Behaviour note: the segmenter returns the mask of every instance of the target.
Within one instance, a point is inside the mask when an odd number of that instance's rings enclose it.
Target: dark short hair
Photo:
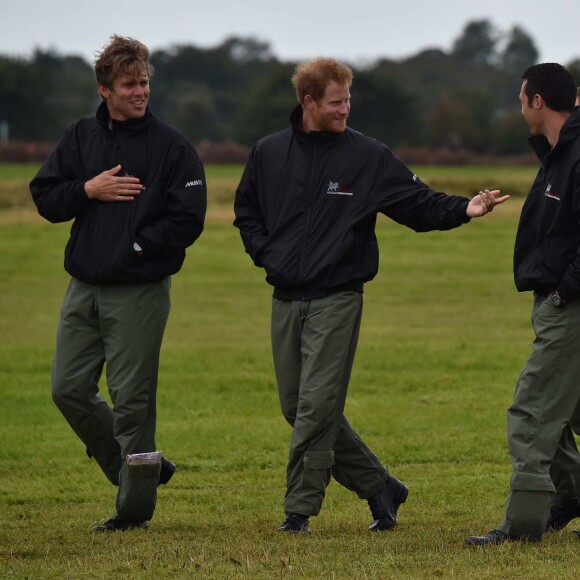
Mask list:
[[[292,82],[296,91],[297,100],[302,104],[306,95],[310,95],[315,101],[319,101],[323,97],[328,84],[333,81],[342,85],[346,84],[351,85],[353,77],[352,71],[348,66],[337,61],[334,59],[321,57],[308,61],[304,62],[298,65],[292,78]]]
[[[521,78],[522,80],[526,81],[524,91],[528,99],[530,107],[535,94],[539,94],[550,109],[557,112],[573,112],[575,108],[576,90],[576,83],[572,74],[563,66],[557,63],[541,63],[530,66],[526,69]]]
[[[96,55],[95,68],[95,72],[97,84],[112,89],[114,80],[121,74],[126,74],[132,76],[138,76],[145,72],[150,79],[154,73],[154,67],[148,63],[149,55],[149,49],[142,43],[132,38],[113,35],[110,40],[110,43],[106,46]]]

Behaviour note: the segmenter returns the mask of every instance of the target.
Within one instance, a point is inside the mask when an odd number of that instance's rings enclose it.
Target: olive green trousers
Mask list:
[[[56,352],[52,372],[52,393],[54,402],[110,481],[119,487],[116,505],[117,517],[122,520],[139,521],[152,519],[155,506],[160,466],[137,470],[133,476],[125,461],[128,454],[155,452],[156,398],[160,347],[170,308],[170,277],[161,281],[135,285],[116,285],[98,286],[71,279],[63,302],[57,336]],[[100,395],[98,385],[105,363],[107,384],[112,406]]]
[[[517,382],[515,396],[507,414],[508,443],[513,469],[505,516],[498,529],[513,536],[537,539],[542,537],[552,503],[560,503],[580,493],[580,460],[571,427],[580,423],[580,299],[561,308],[555,308],[546,298],[535,295],[532,313],[532,323],[535,334],[532,352]]]
[[[273,299],[271,326],[273,356],[281,406],[284,417],[293,428],[290,444],[287,472],[287,490],[285,498],[285,512],[313,516],[319,513],[331,477],[364,500],[379,492],[385,485],[388,478],[388,471],[365,444],[343,415],[349,381],[357,344],[362,314],[362,294],[357,292],[339,292],[321,299],[306,301],[284,301]]]

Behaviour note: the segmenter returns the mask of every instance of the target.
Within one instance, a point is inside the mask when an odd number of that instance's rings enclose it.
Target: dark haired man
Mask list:
[[[580,390],[577,385],[580,374],[580,147],[580,110],[575,108],[576,84],[570,72],[557,63],[542,63],[530,67],[524,72],[519,96],[523,114],[531,133],[530,142],[540,160],[541,166],[522,210],[514,251],[514,274],[517,291],[534,291],[532,320],[535,337],[532,352],[517,382],[515,396],[507,414],[508,444],[514,471],[512,477],[503,522],[485,536],[469,536],[465,541],[471,545],[491,545],[517,539],[540,540],[545,531],[563,529],[572,518],[580,516],[580,459],[571,426],[580,426]]]
[[[148,105],[152,70],[147,47],[134,39],[114,36],[95,61],[95,71],[102,102],[95,116],[74,121],[29,186],[40,214],[52,223],[74,220],[65,254],[65,270],[72,276],[62,305],[52,377],[52,395],[57,406],[112,484],[119,485],[115,515],[94,531],[108,531],[147,528],[155,509],[157,485],[169,481],[176,467],[155,450],[156,396],[160,347],[170,308],[170,277],[181,269],[186,250],[202,232],[206,206],[206,187],[203,167],[195,151],[182,134],[152,114]],[[105,362],[108,388],[113,405],[112,409],[98,392],[98,384]]]
[[[318,514],[331,477],[369,503],[374,521],[369,528],[375,532],[395,528],[398,508],[407,499],[407,487],[391,475],[342,415],[361,322],[363,285],[378,273],[378,247],[374,230],[378,211],[417,231],[448,230],[487,213],[508,197],[498,197],[499,191],[483,191],[471,200],[432,191],[382,144],[348,128],[352,74],[348,66],[326,57],[300,64],[293,78],[299,104],[291,114],[291,128],[261,139],[253,148],[235,197],[235,220],[247,252],[257,266],[266,269],[266,279],[274,288],[271,329],[274,363],[282,412],[293,428],[287,469],[286,518],[280,531],[309,533],[308,518]]]

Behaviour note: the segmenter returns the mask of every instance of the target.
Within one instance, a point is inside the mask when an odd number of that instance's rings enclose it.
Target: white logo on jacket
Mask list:
[[[185,184],[185,187],[190,187],[199,186],[203,184],[203,181],[201,180],[193,180],[195,181],[190,181]]]
[[[347,190],[341,189],[338,182],[329,181],[327,189],[327,195],[334,195],[353,196],[353,192]]]
[[[552,187],[551,183],[548,183],[544,195],[549,198],[559,201],[561,200],[560,194],[556,192],[552,191]]]

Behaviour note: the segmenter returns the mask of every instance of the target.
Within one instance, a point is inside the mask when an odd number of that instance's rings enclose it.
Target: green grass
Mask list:
[[[412,168],[423,181],[427,183],[434,189],[453,194],[472,196],[477,194],[480,189],[487,188],[492,189],[501,188],[503,192],[515,197],[522,197],[526,195],[537,171],[537,167],[523,166],[506,167],[474,166],[417,166]],[[38,169],[38,164],[0,164],[0,211],[4,209],[32,209],[33,205],[28,188],[28,184]],[[236,188],[243,170],[242,165],[207,165],[206,169],[210,207],[233,203]]]
[[[172,312],[164,341],[159,389],[158,447],[179,465],[173,481],[159,490],[158,507],[149,532],[93,535],[90,525],[113,514],[115,493],[51,402],[49,378],[59,306],[67,283],[61,260],[69,228],[0,213],[0,390],[0,576],[33,578],[120,577],[203,577],[540,578],[575,577],[580,573],[579,540],[567,531],[549,536],[540,544],[509,544],[490,549],[469,549],[463,545],[465,535],[489,531],[501,518],[511,470],[506,446],[505,413],[532,340],[529,318],[532,297],[515,293],[510,268],[519,202],[514,199],[488,217],[451,232],[417,235],[381,217],[377,227],[382,259],[379,276],[366,287],[362,332],[345,413],[369,445],[410,489],[409,501],[401,508],[397,530],[377,535],[366,531],[371,517],[366,504],[332,482],[322,512],[311,521],[312,537],[287,537],[275,532],[283,517],[284,474],[290,430],[280,415],[269,347],[270,289],[244,252],[237,231],[228,222],[229,209],[211,212],[206,231],[189,253],[183,270],[173,279]]]
[[[0,164],[0,210],[20,208],[29,209],[34,208],[28,187],[30,181],[39,169],[39,164]],[[208,165],[206,169],[207,179],[210,186],[210,204],[219,204],[232,201],[235,194],[235,190],[243,169],[242,165]]]
[[[16,178],[28,180],[32,178],[38,169],[39,165],[32,163],[11,164],[5,163],[0,163],[0,182],[3,182],[8,179],[14,179]]]
[[[421,166],[413,168],[422,180],[434,189],[457,195],[475,196],[482,188],[501,189],[503,193],[516,197],[525,197],[528,192],[538,170],[537,166],[455,166],[451,167],[445,166]]]

